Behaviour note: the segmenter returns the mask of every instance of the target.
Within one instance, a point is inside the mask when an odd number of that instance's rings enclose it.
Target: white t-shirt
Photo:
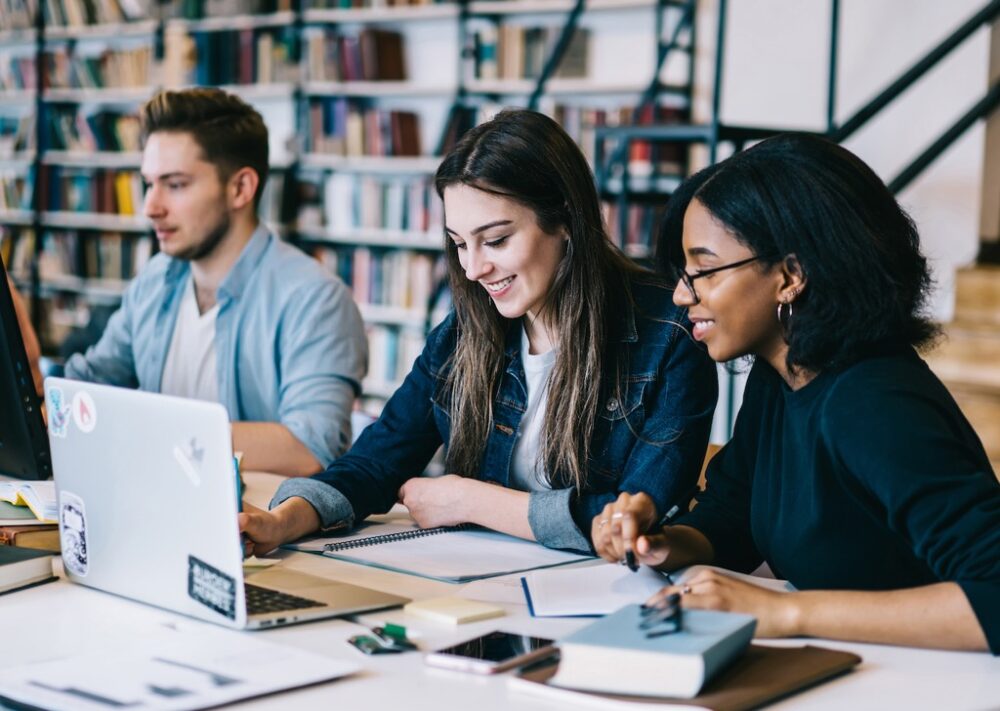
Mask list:
[[[556,361],[556,352],[554,348],[545,353],[534,355],[530,353],[530,344],[526,331],[522,330],[521,355],[526,378],[527,406],[521,421],[518,438],[513,449],[510,484],[511,488],[527,491],[539,491],[551,488],[545,477],[544,466],[538,457],[541,443],[541,436],[548,394],[549,377]]]
[[[191,399],[215,402],[219,401],[216,365],[215,332],[216,317],[219,309],[218,303],[203,314],[199,313],[193,280],[189,277],[189,283],[184,290],[165,363],[160,389],[162,393]]]

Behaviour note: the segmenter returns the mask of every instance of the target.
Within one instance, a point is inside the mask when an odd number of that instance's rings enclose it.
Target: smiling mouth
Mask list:
[[[693,333],[696,338],[698,338],[703,335],[715,324],[715,320],[701,320],[693,323]]]
[[[512,282],[515,277],[512,276],[497,282],[491,283],[484,283],[485,288],[489,291],[494,293],[502,291],[505,288]]]

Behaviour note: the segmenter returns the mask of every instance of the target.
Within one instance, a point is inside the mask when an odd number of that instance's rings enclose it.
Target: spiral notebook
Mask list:
[[[320,554],[338,559],[451,583],[460,583],[587,560],[590,556],[574,552],[549,549],[539,544],[470,525],[421,529],[403,512],[373,517],[349,534],[312,538],[289,544],[285,548]]]

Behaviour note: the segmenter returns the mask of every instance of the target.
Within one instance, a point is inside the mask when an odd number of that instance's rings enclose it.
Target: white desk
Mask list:
[[[306,649],[328,657],[359,662],[366,671],[347,679],[243,703],[255,709],[309,709],[439,711],[470,709],[477,711],[566,708],[570,706],[507,691],[505,676],[483,677],[425,667],[419,653],[366,657],[345,642],[364,628],[341,619],[250,633],[266,640]],[[821,645],[854,651],[865,660],[854,672],[769,707],[782,710],[945,709],[1000,709],[1000,660],[984,653],[954,653],[821,641]],[[203,623],[62,581],[0,597],[2,620],[0,667],[72,653],[128,648],[130,641],[145,631],[180,619],[195,626]],[[507,617],[451,628],[407,617],[400,609],[365,616],[371,624],[387,621],[400,622],[416,635],[423,650],[443,646],[497,628],[559,638],[587,623],[584,619],[531,619],[525,606],[510,604]],[[285,565],[318,575],[418,598],[456,593],[461,587],[301,553],[281,552]],[[250,474],[246,497],[252,503],[265,503],[280,478]],[[802,644],[799,640],[777,644]]]

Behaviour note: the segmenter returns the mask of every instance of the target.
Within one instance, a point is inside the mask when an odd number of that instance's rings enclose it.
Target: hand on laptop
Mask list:
[[[319,516],[310,504],[300,497],[291,497],[270,511],[266,511],[245,503],[242,512],[238,514],[239,531],[244,535],[244,552],[246,556],[267,554],[282,544],[316,531],[320,526]]]

